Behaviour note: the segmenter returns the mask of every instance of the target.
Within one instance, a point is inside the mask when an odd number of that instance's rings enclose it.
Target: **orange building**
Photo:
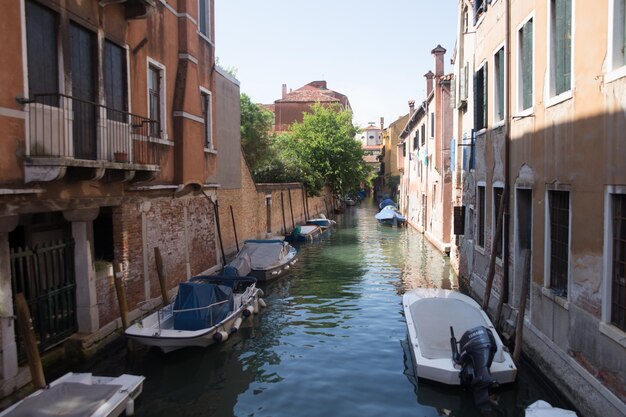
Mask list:
[[[2,3],[0,57],[0,298],[2,309],[0,331],[0,396],[7,395],[29,381],[28,371],[22,366],[23,354],[18,345],[12,319],[14,295],[23,292],[29,304],[41,350],[45,350],[75,342],[84,351],[91,351],[120,326],[111,266],[120,265],[132,319],[140,313],[137,305],[160,295],[155,263],[155,247],[162,253],[168,288],[176,286],[177,282],[216,265],[214,206],[208,198],[215,198],[219,139],[214,121],[215,83],[214,0],[110,0],[90,1],[68,0],[7,0]]]

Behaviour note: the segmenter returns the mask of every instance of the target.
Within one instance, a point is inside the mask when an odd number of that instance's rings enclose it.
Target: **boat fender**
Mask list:
[[[264,295],[264,291],[261,289],[257,289],[257,293],[259,297],[263,297]]]
[[[278,271],[273,271],[272,270],[271,275],[276,275],[280,272]]]
[[[248,305],[243,311],[243,316],[245,317],[249,317],[253,314],[254,310],[254,307],[250,305]]]
[[[134,400],[131,398],[130,397],[128,401],[126,404],[125,408],[125,412],[126,416],[133,416],[134,414]]]
[[[284,267],[284,270],[288,270],[290,267],[291,266],[287,265]]]
[[[259,306],[258,299],[255,299],[253,303],[253,312],[254,314],[258,314],[259,310]]]
[[[214,333],[213,338],[217,343],[222,342],[227,340],[229,335],[228,334],[226,331],[222,330],[221,330]]]
[[[265,308],[267,305],[265,301],[261,298],[259,298],[258,301],[258,303],[261,308]]]
[[[236,318],[233,324],[230,329],[230,333],[232,334],[238,332],[239,329],[242,323],[242,319],[243,318],[239,317],[237,318]]]

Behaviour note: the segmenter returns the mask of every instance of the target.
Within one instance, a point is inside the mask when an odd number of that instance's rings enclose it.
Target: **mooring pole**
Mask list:
[[[32,323],[31,317],[27,303],[23,293],[16,293],[15,302],[17,321],[24,344],[29,368],[33,384],[36,390],[44,388],[46,385],[42,364]]]
[[[122,280],[122,274],[120,264],[114,262],[113,265],[114,279],[114,283],[117,297],[118,301],[118,305],[120,312],[120,316],[122,324],[123,330],[127,329],[129,325],[128,318],[128,310],[125,289]]]
[[[522,285],[521,289],[515,333],[515,344],[513,356],[513,359],[516,364],[519,364],[519,360],[522,352],[523,339],[524,319],[526,306],[526,302],[530,284],[531,251],[527,249],[523,251],[524,261],[524,266],[522,276]]]
[[[283,225],[283,234],[287,234],[286,227],[285,213],[284,206],[284,197],[282,189],[281,192],[281,206]]]
[[[236,227],[235,220],[234,216],[233,209],[232,205],[230,205],[230,211],[233,227],[234,231],[234,235],[236,244],[237,252],[239,252],[238,240]]]
[[[295,224],[293,211],[291,194],[290,191],[290,189],[288,189],[288,193],[290,209],[292,224],[292,229],[295,229]]]
[[[166,277],[164,272],[162,256],[158,247],[154,247],[155,260],[160,289],[163,303],[164,307],[169,304],[169,299],[168,292],[166,286]]]
[[[221,229],[219,219],[219,206],[217,200],[213,202],[209,195],[208,196],[203,189],[202,192],[209,201],[214,207],[214,217],[216,224],[217,233],[223,262],[223,266],[227,265],[226,264],[226,260],[222,242]]]

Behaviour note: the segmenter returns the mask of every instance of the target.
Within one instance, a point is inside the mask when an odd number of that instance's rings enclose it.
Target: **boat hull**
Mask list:
[[[238,331],[237,323],[241,323],[246,319],[259,311],[259,300],[261,292],[257,287],[250,291],[249,296],[238,294],[237,308],[231,312],[222,321],[211,327],[198,330],[175,330],[174,325],[174,317],[172,311],[173,303],[146,317],[128,328],[125,333],[128,338],[145,345],[157,347],[165,353],[188,347],[207,347],[225,340],[229,335]],[[215,339],[218,333],[222,333],[219,339]]]
[[[296,251],[297,250],[293,249],[293,256],[291,256],[291,251],[286,262],[280,264],[274,267],[267,269],[252,269],[248,275],[256,278],[259,282],[263,282],[271,280],[287,274],[293,265],[295,265],[298,260],[296,256]]]
[[[515,382],[517,370],[509,353],[505,348],[495,329],[486,314],[473,299],[455,291],[436,289],[418,289],[407,292],[403,297],[403,304],[415,374],[418,378],[422,378],[450,385],[461,385],[459,374],[461,367],[453,362],[450,344],[449,328],[453,325],[456,336],[460,337],[464,332],[477,325],[483,325],[493,332],[498,350],[490,368],[491,375],[501,384]],[[434,303],[438,303],[436,309],[430,310],[426,307]],[[426,330],[439,333],[429,338]],[[420,305],[425,299],[428,304]],[[433,314],[423,314],[428,312]]]

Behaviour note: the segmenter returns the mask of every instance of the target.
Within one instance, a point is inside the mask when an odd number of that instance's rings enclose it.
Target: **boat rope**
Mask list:
[[[202,310],[206,309],[223,304],[229,302],[229,300],[225,300],[220,302],[212,304],[208,306],[201,307],[188,309],[174,310],[172,310],[172,313],[178,313],[192,311]]]

